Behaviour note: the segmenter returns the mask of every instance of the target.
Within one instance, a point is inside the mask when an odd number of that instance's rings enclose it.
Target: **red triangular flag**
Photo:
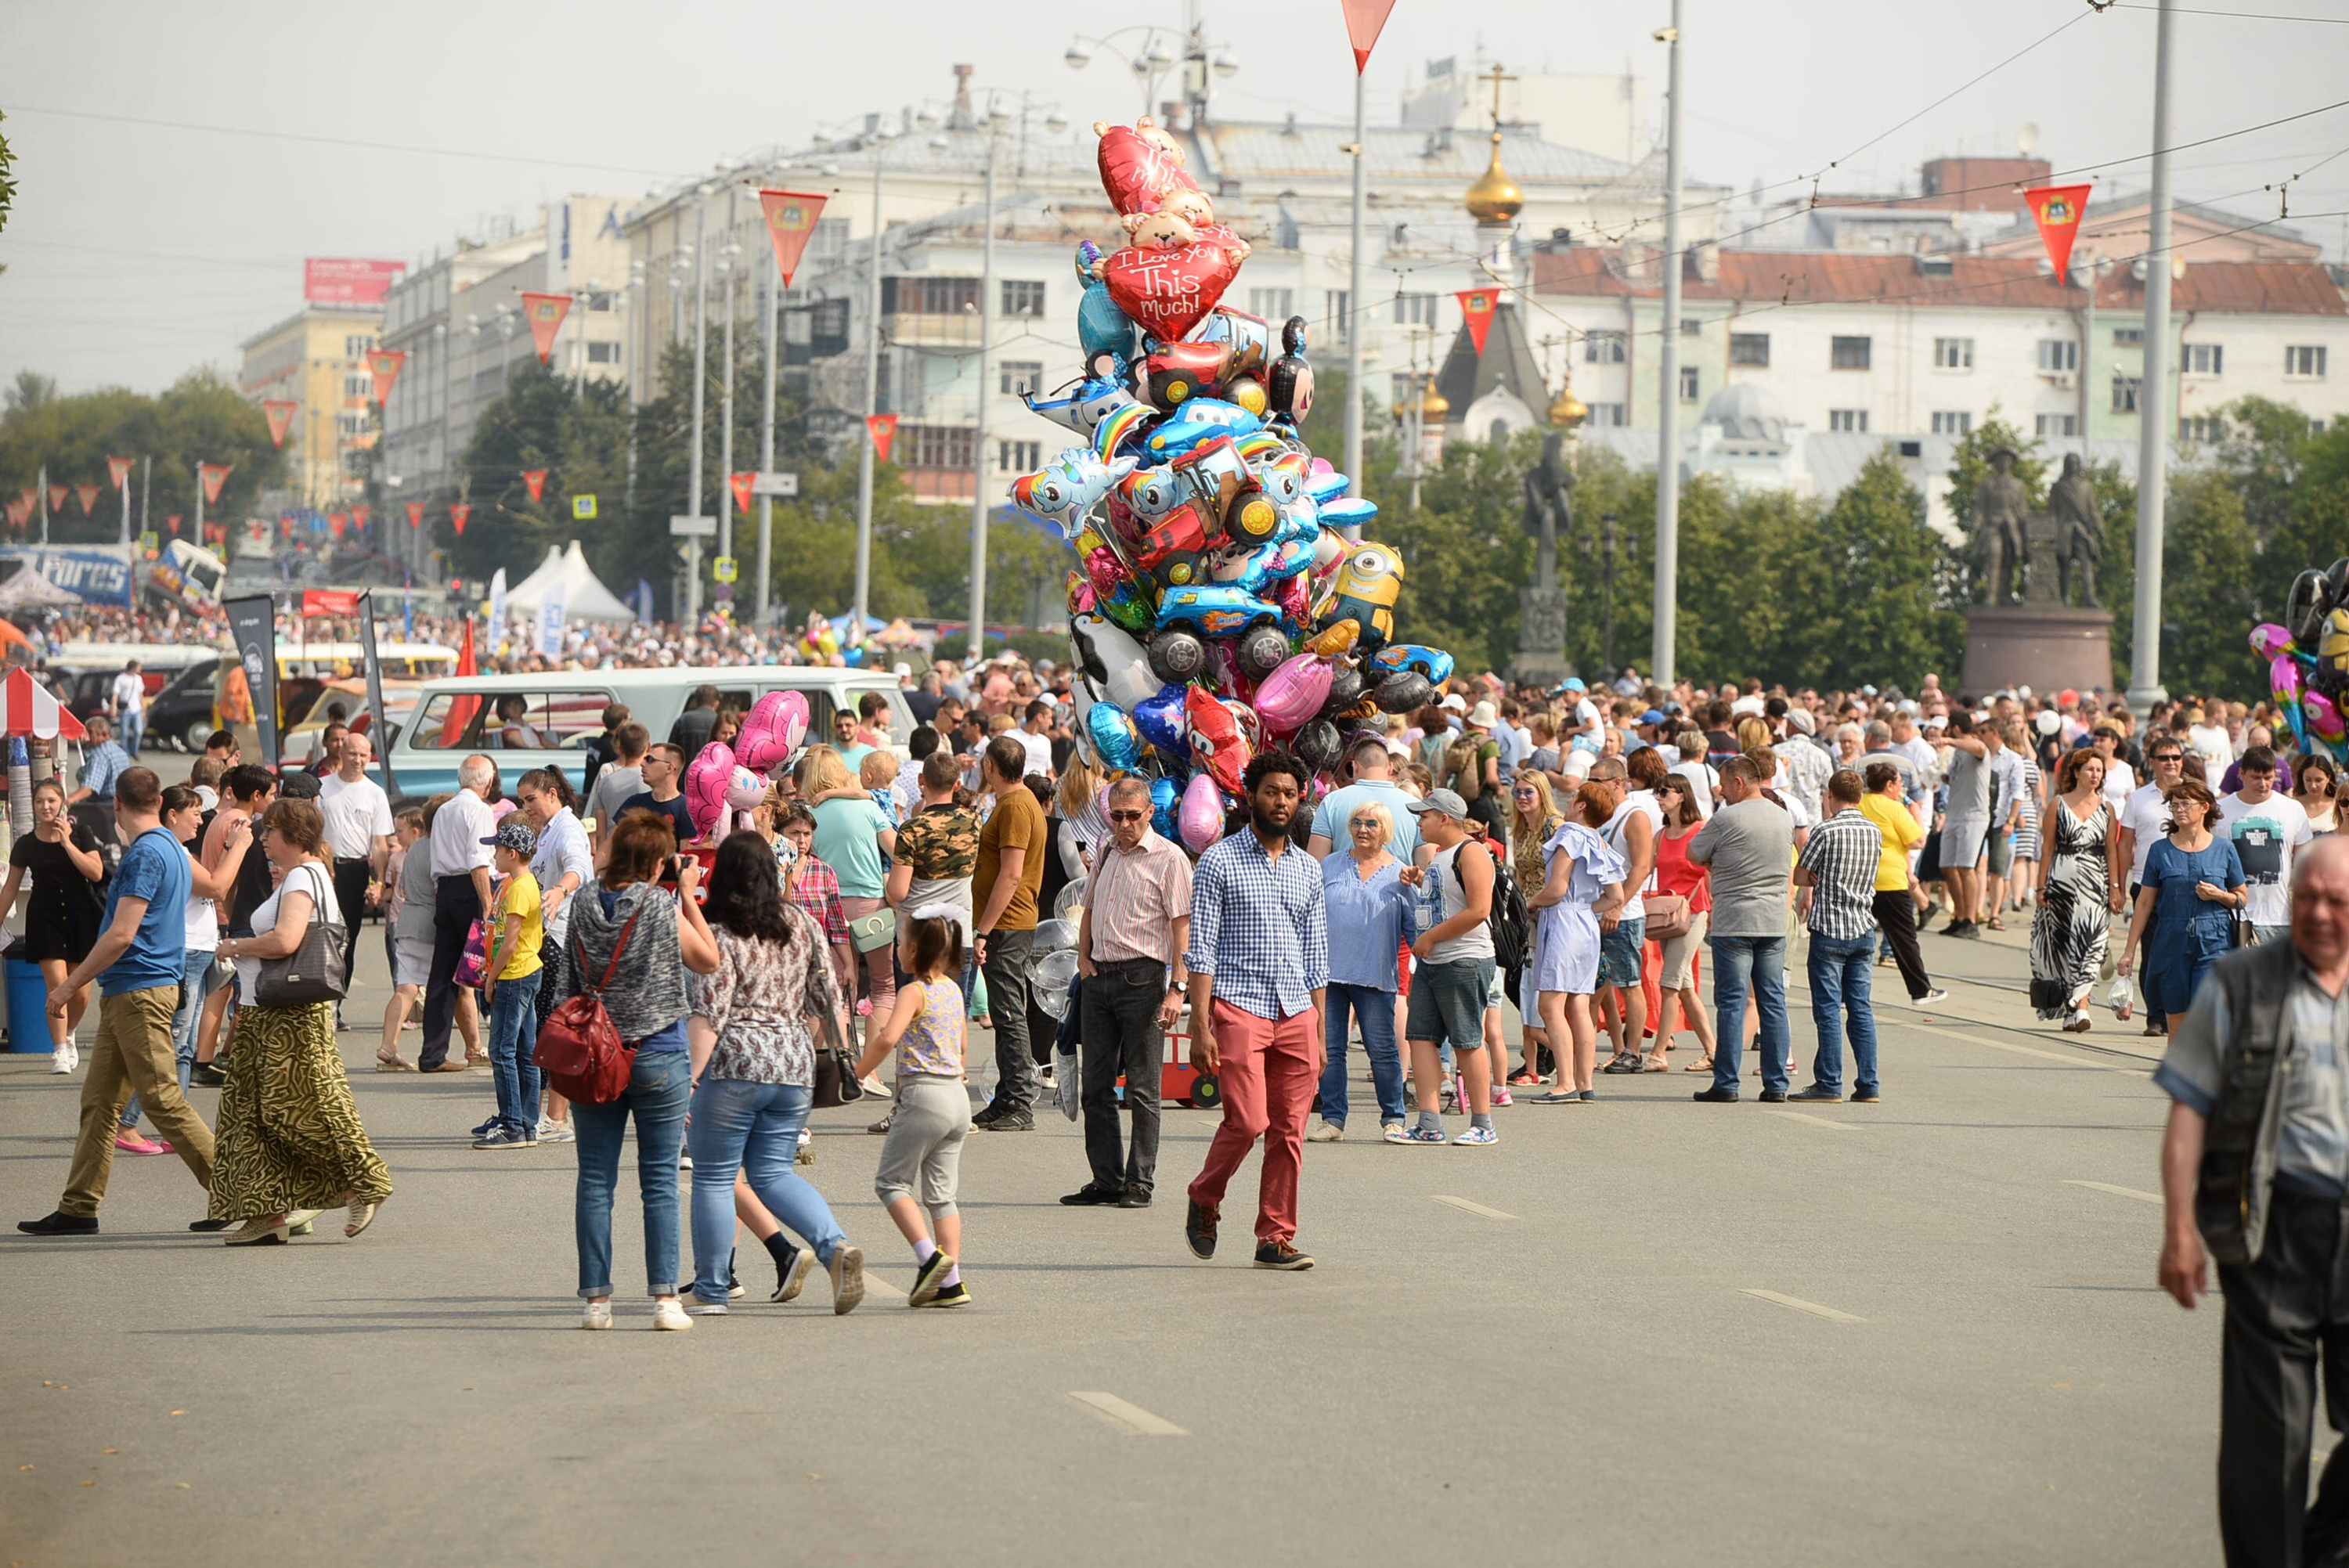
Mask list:
[[[343,537],[347,524],[347,514],[340,512],[329,513],[328,521],[334,537],[339,539]]]
[[[218,503],[222,487],[233,469],[233,465],[204,463],[199,465],[200,476],[207,505],[214,505]]]
[[[369,352],[367,358],[373,383],[374,399],[379,407],[387,406],[393,387],[404,365],[407,355],[404,351],[376,349]]]
[[[426,504],[417,501],[407,502],[407,514],[412,529],[419,529]]]
[[[2085,184],[2030,189],[2023,195],[2035,220],[2059,284],[2068,282],[2068,261],[2092,186]]]
[[[292,537],[294,527],[294,519],[290,516],[281,516],[279,521],[282,537],[288,539]]]
[[[367,527],[371,510],[367,506],[361,505],[353,507],[351,514],[354,523],[357,530],[364,531]]]
[[[867,416],[865,419],[874,446],[877,461],[888,462],[899,416],[892,413]]]
[[[296,401],[281,399],[265,399],[263,404],[273,445],[281,448],[294,413],[299,406]]]
[[[1367,62],[1393,6],[1395,0],[1341,0],[1347,30],[1359,76],[1366,69]]]
[[[738,511],[748,514],[751,508],[752,487],[757,476],[755,472],[735,472],[729,476],[729,481]]]
[[[75,486],[75,490],[86,516],[92,514],[95,500],[100,492],[101,487],[94,484]]]
[[[540,501],[548,470],[542,468],[523,470],[523,477],[525,482],[530,500],[534,504]]]
[[[761,188],[759,195],[783,284],[789,287],[828,198],[823,194]]]
[[[543,366],[548,362],[554,341],[571,305],[569,294],[524,291],[522,294],[525,317],[538,356]]]
[[[127,479],[134,465],[133,458],[109,456],[107,459],[109,473],[110,488],[119,489]]]
[[[1474,289],[1456,292],[1476,354],[1480,356],[1485,349],[1491,324],[1498,304],[1498,292],[1492,289]]]
[[[167,518],[167,527],[170,533],[176,537],[179,531],[183,514],[176,513],[168,513]]]
[[[480,696],[463,695],[454,697],[440,732],[440,745],[444,748],[455,747],[481,707]],[[464,616],[458,664],[454,673],[460,678],[476,676],[478,672],[473,616],[469,614]],[[471,508],[452,507],[452,513]]]
[[[450,508],[453,529],[456,534],[461,538],[471,510],[470,503],[452,503]]]
[[[48,506],[51,512],[61,512],[70,490],[70,487],[64,484],[53,484],[48,487]]]

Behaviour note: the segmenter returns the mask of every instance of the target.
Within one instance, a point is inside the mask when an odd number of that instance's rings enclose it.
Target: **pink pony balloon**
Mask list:
[[[1257,692],[1256,709],[1267,731],[1276,735],[1289,734],[1316,716],[1327,699],[1334,670],[1327,659],[1302,653],[1288,659],[1268,675]]]
[[[733,757],[747,768],[764,774],[781,765],[798,748],[806,734],[810,715],[806,696],[796,690],[771,691],[762,696],[745,717]]]
[[[1179,831],[1185,844],[1195,852],[1203,852],[1221,837],[1225,813],[1224,800],[1213,779],[1204,771],[1193,777],[1181,796],[1178,810]]]
[[[2250,645],[2261,658],[2271,660],[2291,651],[2294,642],[2290,633],[2282,624],[2264,623],[2255,627],[2250,636]]]
[[[725,816],[728,794],[738,762],[732,748],[724,742],[714,742],[704,747],[687,769],[682,788],[698,836],[707,837]]]
[[[2330,747],[2338,748],[2349,736],[2349,726],[2333,700],[2322,693],[2311,690],[2302,695],[2302,705],[2310,731]]]

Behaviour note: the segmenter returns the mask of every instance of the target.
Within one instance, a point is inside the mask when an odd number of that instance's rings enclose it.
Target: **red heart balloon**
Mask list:
[[[1214,308],[1238,269],[1238,261],[1222,245],[1195,243],[1174,250],[1129,246],[1112,253],[1104,262],[1103,281],[1112,300],[1151,335],[1164,343],[1180,339]]]
[[[1122,214],[1157,210],[1160,198],[1170,190],[1198,187],[1158,142],[1128,126],[1109,126],[1102,131],[1097,158],[1102,185],[1115,210]]]

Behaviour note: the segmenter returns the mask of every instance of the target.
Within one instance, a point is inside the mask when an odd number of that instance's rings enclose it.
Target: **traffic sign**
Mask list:
[[[717,520],[712,516],[672,515],[669,520],[669,531],[672,536],[714,538],[717,533]]]
[[[799,492],[798,485],[799,476],[796,471],[761,471],[755,476],[751,488],[751,494],[787,498],[795,498]]]
[[[597,497],[593,494],[583,494],[571,497],[572,516],[576,520],[592,520],[597,517]]]
[[[722,584],[734,583],[738,578],[738,565],[735,558],[728,556],[714,557],[713,567],[713,575],[716,582]]]

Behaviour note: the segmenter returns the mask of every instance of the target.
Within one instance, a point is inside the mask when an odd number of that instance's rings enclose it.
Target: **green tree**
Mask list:
[[[269,440],[263,413],[215,371],[191,371],[157,397],[117,387],[61,397],[50,377],[21,372],[0,408],[0,495],[10,497],[34,487],[45,467],[51,484],[98,485],[102,492],[87,516],[75,498],[50,512],[49,538],[63,542],[114,542],[123,523],[105,459],[126,455],[143,462],[133,475],[131,503],[134,531],[145,485],[150,482],[150,521],[160,533],[169,513],[194,513],[198,462],[227,463],[232,469],[217,503],[207,503],[208,519],[226,520],[248,511],[259,493],[282,480],[285,459]],[[142,466],[152,458],[151,482]]]
[[[2244,494],[2226,474],[2206,470],[2182,472],[2172,479],[2166,511],[2163,558],[2161,678],[2169,690],[2249,699],[2264,693],[2266,681],[2246,645],[2246,634],[2261,618],[2261,584],[2255,530],[2247,514]]]
[[[16,183],[14,176],[15,156],[5,131],[0,129],[0,232],[5,232],[16,188]],[[5,112],[0,112],[0,123],[5,123]]]
[[[1795,649],[1789,650],[1803,684],[1849,688],[1865,682],[1894,680],[1913,690],[1927,672],[1953,673],[1963,650],[1963,618],[1945,598],[1944,544],[1926,522],[1926,503],[1887,448],[1871,458],[1818,521],[1815,548],[1796,555],[1785,583],[1786,597],[1812,613]]]
[[[1364,535],[1394,547],[1406,565],[1396,613],[1397,638],[1451,651],[1463,670],[1506,670],[1516,650],[1520,616],[1516,591],[1532,579],[1533,541],[1522,528],[1523,473],[1539,456],[1539,435],[1528,431],[1504,442],[1448,442],[1440,463],[1422,480],[1422,504],[1415,512],[1408,507],[1409,480],[1397,471],[1393,448],[1382,445],[1366,455],[1365,495],[1381,510]]]

